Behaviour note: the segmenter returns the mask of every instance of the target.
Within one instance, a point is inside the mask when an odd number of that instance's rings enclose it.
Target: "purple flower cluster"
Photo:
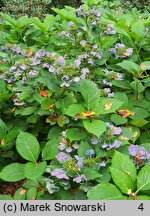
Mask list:
[[[119,80],[123,80],[123,75],[119,73],[112,71],[110,71],[105,68],[104,70],[103,70],[106,76],[107,77],[111,79],[112,81],[112,79]],[[110,87],[109,83],[106,82],[105,84],[109,85]]]
[[[130,145],[128,149],[129,155],[131,155],[133,157],[137,157],[142,160],[150,160],[150,153],[148,153],[148,151],[143,147],[142,146],[140,147],[137,145],[132,145],[134,144]]]
[[[122,133],[122,129],[119,127],[115,127],[117,126],[111,125],[108,121],[106,124],[108,128],[112,131],[113,135],[120,135]]]
[[[107,24],[107,29],[103,32],[106,34],[112,35],[116,34],[116,31],[114,29],[114,24]]]
[[[57,161],[58,160],[60,164],[62,164],[67,161],[71,160],[71,156],[70,155],[63,152],[58,153],[56,156]]]
[[[119,148],[121,145],[122,144],[121,141],[115,140],[113,144],[109,144],[105,143],[102,145],[102,148],[107,150]]]
[[[82,174],[78,176],[73,179],[73,182],[80,183],[87,180],[84,174]]]
[[[51,172],[51,176],[54,176],[58,178],[59,179],[64,179],[69,180],[69,177],[68,177],[63,169],[56,169]]]
[[[133,48],[128,48],[124,46],[126,45],[118,43],[117,43],[114,48],[110,48],[109,50],[111,54],[115,56],[115,58],[125,58],[131,56],[133,53]]]
[[[16,107],[21,106],[25,105],[25,102],[20,100],[19,97],[20,93],[16,93],[13,99],[14,105],[14,106],[18,106]]]

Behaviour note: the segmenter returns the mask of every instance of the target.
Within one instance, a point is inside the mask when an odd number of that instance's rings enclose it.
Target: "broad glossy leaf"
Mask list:
[[[19,188],[15,193],[14,196],[14,200],[25,200],[26,194],[26,192],[27,190],[23,188]]]
[[[136,179],[136,170],[135,166],[131,160],[130,160],[128,156],[121,153],[117,151],[116,150],[112,158],[112,168],[115,168],[124,172],[130,176],[128,177],[132,177],[131,178],[134,183]]]
[[[68,129],[66,134],[68,139],[72,142],[72,141],[77,140],[75,141],[80,141],[82,139],[83,140],[87,135],[88,134],[84,131],[83,130],[82,128],[72,128]]]
[[[34,163],[30,162],[26,163],[24,169],[24,173],[25,177],[32,180],[36,180],[40,177],[41,177],[43,173],[44,173],[46,169],[46,165],[47,165],[45,161],[44,162],[38,163]]]
[[[124,103],[123,101],[115,99],[114,97],[114,99],[108,98],[101,98],[99,104],[97,104],[97,106],[95,108],[98,114],[103,114],[112,113],[120,108]],[[110,109],[107,109],[106,106],[107,104],[111,104],[111,105]]]
[[[139,21],[135,21],[132,25],[131,28],[132,32],[134,32],[139,38],[140,36],[140,38],[144,36],[145,32],[145,28],[142,20],[137,20]]]
[[[87,150],[91,149],[93,147],[87,143],[89,142],[81,141],[79,145],[78,152],[79,157],[85,157]]]
[[[107,128],[105,123],[103,121],[99,120],[93,120],[91,121],[87,120],[83,120],[83,124],[85,129],[90,133],[91,133],[97,136],[98,137],[105,132]]]
[[[0,119],[0,141],[6,136],[7,128],[5,123]]]
[[[13,200],[13,198],[7,195],[0,195],[0,200]]]
[[[20,180],[25,179],[24,172],[24,164],[17,163],[13,163],[11,164],[6,166],[1,170],[0,174],[0,178],[5,181],[10,182],[15,182]]]
[[[145,165],[140,171],[137,178],[137,185],[138,191],[141,191],[150,190],[150,165]]]
[[[60,138],[56,138],[51,140],[50,140],[46,143],[45,147],[42,152],[42,156],[43,160],[50,160],[55,158],[57,153],[58,153],[58,147],[60,143],[61,139]]]
[[[139,70],[140,72],[140,66],[134,62],[132,61],[127,60],[123,60],[122,62],[117,64],[117,65],[126,70],[128,70],[128,71],[133,73],[133,74],[138,72]]]
[[[120,200],[124,199],[123,195],[122,194],[116,186],[112,184],[108,183],[103,183],[105,184],[99,184],[94,187],[93,188],[88,194],[88,200]]]
[[[132,191],[133,186],[133,182],[130,176],[125,172],[121,170],[111,167],[110,166],[110,170],[112,178],[116,186],[120,187],[119,188],[123,193],[128,194],[129,189],[131,189]]]
[[[16,147],[19,154],[25,159],[32,162],[36,162],[39,156],[40,150],[40,146],[37,139],[36,138],[36,137],[31,134],[27,132],[23,132],[21,130],[17,138],[16,143]]]
[[[88,110],[89,111],[95,111],[95,107],[99,101],[100,97],[100,91],[95,83],[89,80],[83,80],[81,83],[80,87],[80,91],[83,97],[85,102],[85,106]]]
[[[82,112],[85,111],[85,107],[83,105],[77,104],[73,104],[69,106],[67,110],[66,108],[66,111],[63,113],[67,115],[75,118],[77,114],[78,115],[81,115]]]
[[[26,200],[35,200],[37,196],[37,188],[35,187],[31,187],[33,188],[28,189],[26,195]]]

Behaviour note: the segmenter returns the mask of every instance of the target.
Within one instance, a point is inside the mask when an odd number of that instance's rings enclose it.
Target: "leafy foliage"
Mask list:
[[[23,185],[12,195],[12,199],[88,199],[92,200],[99,199],[107,200],[120,199],[149,199],[150,159],[150,144],[149,140],[150,118],[150,78],[149,74],[150,60],[148,56],[149,46],[149,18],[146,11],[142,12],[138,11],[134,8],[129,11],[114,7],[113,3],[97,0],[86,1],[77,9],[66,5],[64,9],[52,8],[56,15],[48,14],[42,21],[37,17],[22,16],[16,19],[6,13],[1,13],[0,24],[0,64],[0,181],[13,182],[24,180]],[[10,199],[6,196],[0,196],[0,199]]]

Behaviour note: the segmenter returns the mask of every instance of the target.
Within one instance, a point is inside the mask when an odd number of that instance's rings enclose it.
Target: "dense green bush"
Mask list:
[[[40,18],[46,17],[44,16],[49,13],[54,13],[52,9],[52,7],[62,8],[66,5],[71,6],[76,8],[80,6],[82,2],[85,2],[85,0],[71,0],[73,1],[67,0],[36,0],[32,2],[33,1],[27,0],[1,0],[0,3],[0,10],[1,10],[5,13],[11,14],[14,17],[19,17],[23,15],[27,15],[32,17],[36,16]],[[112,0],[114,1],[106,0],[101,0],[100,2],[103,6],[111,8],[115,8],[130,9],[135,7],[139,10],[143,10],[145,9],[149,11],[150,3],[150,1],[140,0],[142,1],[136,0],[127,0],[129,1],[121,0]]]
[[[3,5],[1,9],[4,13],[10,14],[14,17],[19,17],[24,15],[33,16],[33,17],[36,16],[40,18],[42,18],[46,15],[45,14],[49,12],[49,6],[51,2],[51,0],[36,0],[32,1],[28,0],[3,0]]]
[[[77,9],[67,6],[63,9],[53,9],[58,16],[47,15],[42,22],[37,17],[31,18],[23,16],[16,20],[7,14],[1,13],[0,34],[0,64],[0,176],[2,182],[16,182],[20,180],[25,180],[24,184],[16,192],[11,198],[16,199],[100,199],[104,200],[111,199],[150,199],[150,142],[149,138],[150,120],[150,59],[148,54],[150,49],[149,38],[149,30],[150,20],[147,13],[142,13],[134,9],[127,12],[120,8],[106,7],[101,0],[89,0]],[[9,197],[0,196],[1,199]]]

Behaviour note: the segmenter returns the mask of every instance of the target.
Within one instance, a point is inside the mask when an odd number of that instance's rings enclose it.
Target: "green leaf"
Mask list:
[[[115,31],[120,34],[124,36],[129,40],[131,40],[131,38],[127,31],[126,32],[123,28],[115,27]]]
[[[20,128],[16,127],[14,127],[10,130],[9,131],[6,136],[6,143],[9,143],[17,137],[20,131]]]
[[[127,119],[123,119],[120,115],[116,114],[112,114],[110,119],[116,126],[121,125],[127,123]]]
[[[145,165],[139,172],[137,179],[137,185],[138,191],[141,191],[150,190],[150,165]]]
[[[55,158],[57,153],[58,153],[58,147],[60,143],[61,139],[60,138],[56,138],[51,140],[50,140],[47,142],[45,147],[42,152],[42,156],[43,160],[50,160]]]
[[[26,189],[22,188],[20,188],[15,192],[14,196],[14,200],[25,200],[26,194]]]
[[[142,20],[137,20],[139,21],[135,21],[132,25],[131,28],[132,32],[134,32],[137,36],[141,38],[142,37],[144,37],[145,32],[145,28]]]
[[[82,130],[84,129],[78,128],[71,128],[69,129],[68,129],[66,134],[68,139],[71,141],[69,142],[75,141],[73,140],[80,141],[82,139],[83,140],[87,135],[88,134],[84,131]]]
[[[39,156],[40,150],[40,146],[37,139],[36,138],[36,137],[31,134],[27,132],[23,132],[21,130],[17,138],[16,143],[16,148],[19,154],[25,159],[32,162],[36,162]]]
[[[0,200],[13,200],[13,198],[7,195],[0,195]]]
[[[143,143],[149,143],[150,139],[149,140],[150,136],[150,130],[148,130],[146,131],[141,133],[140,138],[140,142]]]
[[[4,80],[0,80],[0,94],[2,94],[2,92],[6,90],[6,86],[7,86],[5,81]]]
[[[95,111],[95,107],[99,101],[100,97],[100,91],[95,83],[90,80],[86,80],[86,79],[82,81],[80,87],[80,91],[83,97],[85,102],[85,106],[88,110],[89,111]]]
[[[93,134],[97,136],[97,137],[101,137],[99,136],[101,135],[105,132],[107,128],[105,123],[103,121],[99,120],[93,120],[91,121],[87,120],[83,120],[83,123],[84,127],[88,132]]]
[[[115,86],[116,86],[123,89],[131,89],[130,84],[128,81],[122,80],[124,81],[118,80],[112,80],[112,85]]]
[[[111,167],[110,166],[110,170],[112,178],[116,186],[120,187],[119,188],[123,193],[128,194],[130,188],[131,190],[133,187],[133,182],[131,178],[128,174],[121,170]]]
[[[112,159],[112,168],[115,168],[126,173],[126,175],[127,173],[130,178],[131,176],[132,181],[135,182],[136,178],[136,170],[135,166],[131,160],[130,161],[129,157],[117,151],[115,151],[115,152]]]
[[[44,172],[45,172],[47,163],[44,161],[45,162],[38,163],[34,163],[30,162],[26,163],[24,169],[24,173],[25,177],[32,180],[36,180],[40,177],[41,177]]]
[[[95,180],[103,176],[97,171],[99,170],[92,168],[91,170],[91,167],[85,167],[82,169],[82,173],[85,174],[85,175],[88,181],[89,180]]]
[[[133,120],[129,121],[130,124],[135,126],[138,127],[142,127],[150,122],[144,119],[140,119],[142,120]]]
[[[91,149],[92,148],[87,142],[81,141],[79,145],[78,151],[78,155],[81,157],[85,157],[87,150]]]
[[[63,112],[65,112],[68,108],[70,105],[77,103],[77,101],[72,94],[68,94],[67,96],[61,99],[57,100],[56,104],[55,102],[56,107],[62,111]]]
[[[112,113],[121,107],[124,103],[124,101],[118,100],[114,98],[115,99],[107,98],[101,98],[100,102],[96,108],[98,114],[105,114]],[[109,108],[106,107],[108,106]]]
[[[138,200],[150,200],[150,196],[146,195],[139,195],[138,198]]]
[[[0,119],[0,141],[6,136],[7,128],[5,123]]]
[[[0,178],[5,181],[10,182],[15,182],[20,180],[25,179],[24,172],[24,164],[16,163],[12,163],[12,164],[5,166],[0,173]]]
[[[142,147],[143,145],[144,147],[150,154],[150,142],[148,143],[142,143]]]
[[[136,113],[132,116],[129,117],[132,118],[134,120],[143,120],[143,119],[148,117],[149,115],[149,111],[148,113],[147,109],[142,108],[138,107],[133,107],[132,110],[132,112]]]
[[[150,61],[145,61],[140,64],[140,69],[143,71],[150,70]]]
[[[23,116],[30,115],[34,113],[36,109],[37,111],[37,108],[35,107],[26,107],[28,108],[24,108],[21,114]]]
[[[78,113],[80,115],[84,110],[85,112],[85,107],[83,105],[77,104],[73,104],[69,106],[67,110],[66,108],[66,111],[63,113],[67,115],[75,118],[75,117]]]
[[[26,200],[35,200],[37,196],[37,189],[38,188],[34,187],[29,189],[28,190],[26,194]]]
[[[35,24],[41,31],[45,33],[47,30],[46,26],[40,21],[38,17],[35,17],[31,19],[33,24]]]
[[[116,64],[126,70],[128,70],[128,71],[133,73],[134,74],[140,71],[140,69],[139,65],[135,63],[132,61],[126,60],[121,61],[123,62]]]
[[[121,200],[123,199],[123,195],[122,194],[116,186],[112,184],[108,183],[103,183],[105,184],[99,184],[94,187],[93,188],[88,194],[88,200]]]
[[[50,31],[53,30],[53,27],[55,23],[55,17],[52,15],[47,15],[44,20],[44,25],[46,29],[46,31]]]
[[[132,89],[133,89],[136,94],[141,93],[145,90],[145,88],[142,83],[138,80],[134,80],[136,81],[131,82],[130,85]]]

